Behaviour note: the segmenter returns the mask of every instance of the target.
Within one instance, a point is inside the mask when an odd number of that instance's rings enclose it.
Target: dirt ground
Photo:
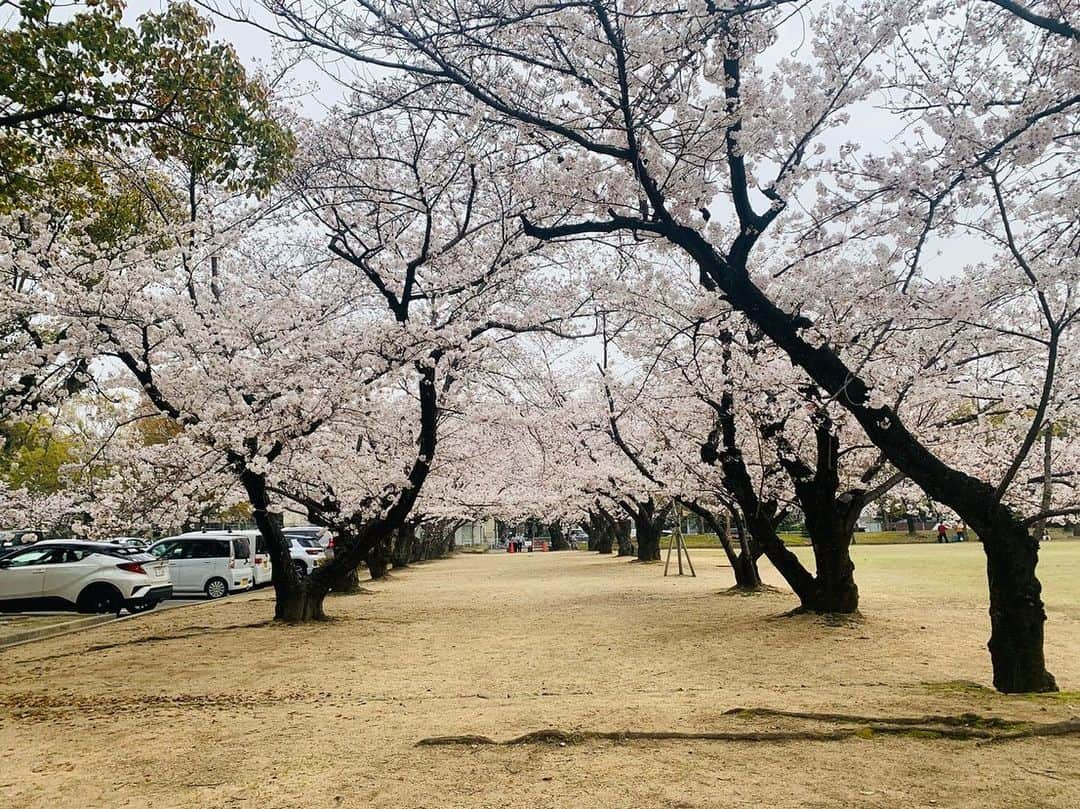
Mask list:
[[[332,623],[294,627],[273,625],[270,593],[163,613],[0,652],[0,807],[35,807],[594,807],[1070,807],[1080,806],[1080,737],[1038,738],[995,742],[942,739],[936,733],[876,733],[865,720],[829,721],[726,711],[748,707],[890,718],[963,713],[1045,723],[1080,717],[1080,695],[1005,698],[990,691],[981,556],[977,545],[858,547],[856,559],[863,600],[862,619],[838,623],[810,617],[780,617],[794,602],[785,591],[748,597],[725,594],[732,578],[718,553],[694,551],[699,578],[662,578],[662,568],[584,553],[463,555],[399,572],[368,594],[331,600]],[[1048,545],[1041,568],[1049,614],[1047,654],[1062,689],[1080,689],[1080,542]],[[849,738],[754,741],[578,739],[511,746],[416,746],[424,737],[474,733],[502,740],[549,727],[570,731],[663,731],[818,735],[857,729]]]

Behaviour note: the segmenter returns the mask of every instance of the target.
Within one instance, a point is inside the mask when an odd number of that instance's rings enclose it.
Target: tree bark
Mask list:
[[[386,577],[390,562],[390,536],[384,536],[373,542],[366,555],[366,563],[371,580],[378,580]]]
[[[300,577],[293,566],[290,554],[290,541],[285,537],[280,522],[269,513],[269,494],[265,477],[244,467],[239,474],[252,508],[255,523],[267,544],[273,568],[272,581],[275,593],[275,619],[291,622],[324,620],[323,603],[327,590],[324,584]]]
[[[812,604],[808,605],[812,612],[850,614],[858,611],[859,593],[854,577],[854,565],[850,556],[852,533],[845,525],[839,524],[827,531],[811,535],[816,567],[815,583],[816,591]]]
[[[590,510],[585,527],[586,532],[589,538],[589,549],[602,554],[612,554],[615,539],[614,528],[609,518],[604,513]]]
[[[635,520],[635,524],[637,536],[637,560],[642,562],[651,561],[661,561],[661,531],[651,520]]]
[[[993,667],[995,688],[1004,693],[1048,692],[1057,690],[1055,679],[1046,669],[1043,646],[1045,611],[1041,597],[1041,585],[1035,574],[1039,544],[1023,527],[1018,527],[1005,506],[999,506],[998,513],[985,520],[970,522],[982,541],[986,556],[990,599],[991,636],[988,645]]]
[[[731,493],[739,507],[748,530],[756,545],[769,560],[792,589],[804,609],[812,609],[816,594],[814,577],[785,545],[777,533],[777,505],[775,501],[761,502],[738,445],[732,395],[726,391],[715,405],[716,423],[701,451],[702,460],[710,465],[720,464],[725,486]]]
[[[632,542],[630,532],[630,521],[626,520],[615,520],[613,530],[617,546],[616,555],[620,557],[629,556],[633,555],[632,550]]]
[[[661,561],[661,539],[663,527],[672,508],[673,502],[659,508],[651,497],[643,502],[625,502],[623,508],[632,518],[637,536],[637,560],[641,562]]]
[[[1042,488],[1040,508],[1041,513],[1049,512],[1053,506],[1053,465],[1052,461],[1053,433],[1053,423],[1048,423],[1044,428],[1042,462]],[[1031,534],[1039,542],[1047,531],[1047,521],[1044,517],[1033,524]]]
[[[325,587],[308,579],[304,579],[297,588],[280,591],[275,584],[276,599],[275,604],[275,619],[290,622],[305,622],[326,620],[326,616],[323,607],[327,591]]]
[[[733,572],[736,589],[751,591],[759,588],[761,584],[760,576],[755,558],[750,549],[741,520],[736,514],[736,528],[741,548],[736,552],[725,526],[711,510],[697,505],[686,504],[689,508],[700,516],[706,524],[718,537]]]
[[[735,563],[731,567],[735,577],[735,586],[741,590],[757,590],[761,585],[761,575],[757,568],[757,557],[761,554],[753,549],[750,542],[746,535],[746,528],[740,515],[735,513],[735,529],[739,537],[739,553],[735,558]]]
[[[395,533],[391,545],[389,557],[391,563],[395,569],[407,567],[412,561],[420,561],[413,555],[417,550],[418,540],[416,536],[416,525],[408,522],[398,527]]]
[[[549,534],[551,542],[550,550],[555,551],[559,551],[568,550],[570,546],[567,538],[560,523],[556,522],[549,525]]]
[[[780,451],[777,456],[791,479],[805,518],[805,525],[813,547],[816,567],[813,596],[806,608],[819,613],[855,613],[858,609],[859,599],[850,552],[855,526],[865,503],[863,490],[856,490],[837,495],[840,486],[839,465],[839,439],[826,412],[821,410],[813,416],[815,433],[816,453],[815,464],[812,468],[798,457],[782,437],[777,438]]]
[[[356,593],[361,590],[358,567],[350,567],[346,568],[341,568],[339,572],[327,578],[331,592],[337,595],[342,595]]]

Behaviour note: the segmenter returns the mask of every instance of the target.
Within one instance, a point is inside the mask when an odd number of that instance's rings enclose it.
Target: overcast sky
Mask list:
[[[313,63],[305,62],[291,69],[284,95],[292,106],[311,118],[321,118],[327,107],[341,103],[348,97],[345,87]],[[276,56],[282,45],[271,35],[254,26],[237,22],[215,15],[215,38],[230,42],[248,67],[273,74]],[[824,136],[823,140],[835,145],[841,141],[857,141],[869,152],[878,152],[887,149],[889,140],[894,136],[897,122],[888,113],[863,105],[845,126]],[[950,274],[965,263],[989,254],[986,243],[970,237],[955,237],[947,241],[933,237],[928,241],[923,270],[932,278]],[[806,21],[801,15],[792,15],[781,28],[778,41],[767,56],[778,59],[810,47]],[[227,11],[238,8],[272,27],[273,21],[256,0],[200,0],[204,7],[215,5]],[[125,20],[132,24],[137,16],[148,11],[160,11],[169,5],[168,0],[129,0]],[[347,65],[342,68],[347,71],[352,67]]]

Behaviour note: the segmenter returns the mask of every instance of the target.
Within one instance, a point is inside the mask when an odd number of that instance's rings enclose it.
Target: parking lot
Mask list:
[[[46,610],[0,613],[0,648],[80,630],[100,624],[118,620],[139,619],[156,612],[204,604],[216,604],[237,599],[254,591],[249,590],[213,600],[200,596],[178,596],[161,601],[153,611],[131,612],[124,608],[119,615],[88,615],[70,611]],[[253,592],[267,591],[267,587]]]

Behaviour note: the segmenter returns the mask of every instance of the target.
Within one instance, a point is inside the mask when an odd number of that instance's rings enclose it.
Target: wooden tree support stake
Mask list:
[[[669,575],[670,558],[673,546],[676,548],[678,571],[679,576],[685,575],[683,564],[683,555],[685,554],[686,562],[692,577],[697,577],[681,532],[682,516],[682,508],[677,506],[675,530],[669,537],[668,542],[664,573],[665,577]]]

